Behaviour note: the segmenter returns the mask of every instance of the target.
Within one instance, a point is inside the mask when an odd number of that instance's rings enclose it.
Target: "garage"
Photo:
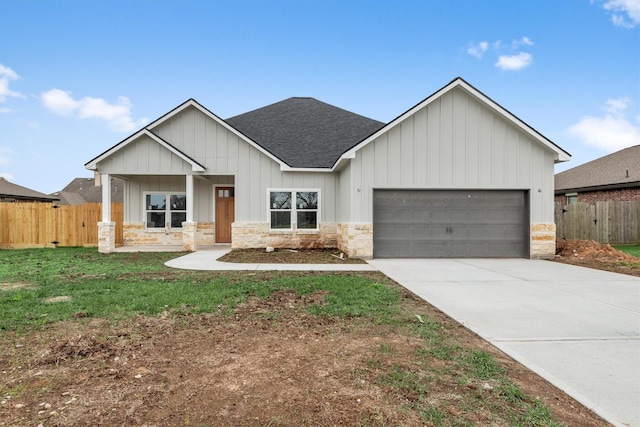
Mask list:
[[[519,190],[374,190],[373,205],[373,250],[375,258],[513,258],[529,257],[529,237],[528,192]]]

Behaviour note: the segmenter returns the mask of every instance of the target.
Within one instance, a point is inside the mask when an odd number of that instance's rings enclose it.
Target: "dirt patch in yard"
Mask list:
[[[10,291],[18,289],[28,289],[33,287],[28,283],[24,282],[20,282],[6,283],[0,282],[0,291]]]
[[[556,255],[555,260],[559,262],[615,272],[640,277],[640,258],[628,254],[614,248],[608,244],[603,244],[589,240],[559,239],[556,242]]]
[[[508,402],[496,383],[471,378],[446,356],[434,357],[435,343],[416,334],[407,332],[407,328],[420,327],[415,312],[425,321],[441,323],[450,340],[450,345],[490,352],[506,371],[509,377],[523,392],[545,404],[564,425],[606,426],[605,422],[571,398],[421,300],[403,289],[402,309],[408,314],[398,325],[379,324],[376,319],[344,318],[311,315],[307,309],[312,304],[323,305],[326,292],[301,295],[293,291],[278,291],[266,299],[253,298],[232,310],[224,309],[218,313],[147,316],[118,321],[87,319],[57,323],[29,333],[5,332],[0,335],[0,425],[84,426],[89,425],[173,426],[178,425],[221,426],[337,426],[436,425],[438,419],[457,420],[460,425],[513,425],[509,414],[517,405]]]

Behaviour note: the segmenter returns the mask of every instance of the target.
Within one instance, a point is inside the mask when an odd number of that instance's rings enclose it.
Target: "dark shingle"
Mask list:
[[[0,198],[2,198],[31,201],[39,201],[52,202],[60,199],[56,197],[47,195],[10,182],[0,176]]]
[[[556,192],[595,187],[614,186],[621,186],[625,184],[640,183],[640,145],[636,145],[619,151],[584,164],[562,172],[555,175],[555,188]]]
[[[59,192],[54,195],[60,198],[60,205],[78,205],[88,203],[101,203],[102,199],[102,187],[95,185],[95,178],[75,178]],[[123,195],[124,181],[118,178],[111,177],[111,203],[119,203],[123,201]]]
[[[227,119],[228,123],[268,151],[292,167],[309,168],[331,168],[343,153],[382,127],[385,123],[370,119],[311,98],[294,97]]]

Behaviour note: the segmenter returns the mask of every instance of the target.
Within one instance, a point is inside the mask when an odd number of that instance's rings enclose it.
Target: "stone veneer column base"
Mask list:
[[[101,253],[110,253],[115,251],[115,236],[116,222],[98,222],[98,251]]]
[[[555,257],[556,245],[556,227],[555,223],[532,223],[530,230],[530,259],[552,259]]]
[[[373,258],[373,223],[337,223],[337,238],[338,248],[343,251],[350,257],[354,258],[369,259]]]
[[[182,222],[183,249],[186,251],[196,251],[196,234],[197,222]]]

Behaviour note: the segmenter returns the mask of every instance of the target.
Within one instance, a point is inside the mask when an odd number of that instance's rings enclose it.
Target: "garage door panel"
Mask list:
[[[526,257],[528,253],[528,215],[525,191],[479,190],[472,191],[456,190],[375,190],[374,195],[374,257]]]

